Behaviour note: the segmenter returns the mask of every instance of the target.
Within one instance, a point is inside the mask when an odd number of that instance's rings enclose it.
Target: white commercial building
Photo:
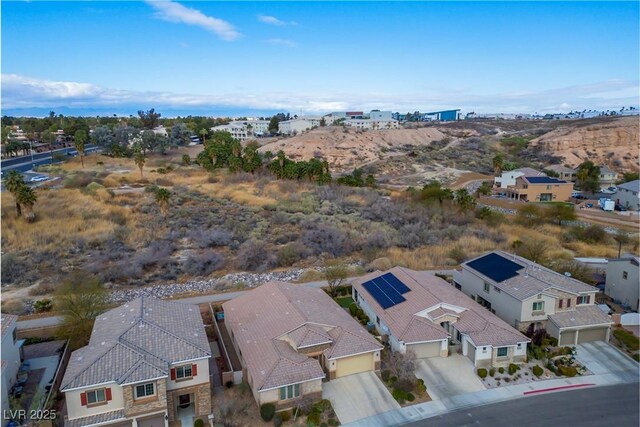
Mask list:
[[[279,124],[279,130],[280,134],[285,135],[294,135],[313,129],[311,128],[319,127],[323,118],[324,117],[318,116],[304,116],[285,121],[281,121]]]
[[[374,130],[395,129],[399,128],[399,121],[392,119],[346,119],[343,124],[348,127],[353,127],[357,129],[370,130]]]

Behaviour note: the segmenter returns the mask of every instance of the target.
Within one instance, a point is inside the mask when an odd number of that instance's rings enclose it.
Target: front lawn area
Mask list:
[[[348,308],[350,304],[354,303],[354,300],[349,296],[345,297],[342,297],[336,298],[337,303],[342,307],[344,308]]]

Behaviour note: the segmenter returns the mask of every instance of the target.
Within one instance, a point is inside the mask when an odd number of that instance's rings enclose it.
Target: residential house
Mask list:
[[[548,176],[544,173],[528,167],[523,167],[525,168],[520,168],[509,171],[503,171],[500,177],[494,178],[494,184],[496,187],[505,189],[516,185],[516,179],[523,176],[530,177],[544,177]]]
[[[605,294],[613,298],[615,302],[622,304],[629,307],[635,311],[639,311],[639,288],[640,280],[639,273],[640,257],[632,255],[626,255],[621,258],[609,259],[606,268]]]
[[[508,198],[524,201],[537,202],[562,201],[568,201],[571,197],[573,190],[573,184],[560,179],[543,176],[534,177],[520,176],[516,178],[515,185],[506,189],[505,193]]]
[[[525,361],[528,338],[496,316],[478,305],[471,299],[445,281],[429,273],[396,267],[386,272],[375,272],[352,281],[353,298],[375,324],[378,332],[387,338],[392,350],[401,352],[412,351],[418,358],[435,357],[447,357],[450,350],[457,350],[470,359],[476,367],[501,366]],[[450,343],[456,344],[451,348]]]
[[[481,305],[517,329],[525,332],[532,324],[535,329],[545,328],[549,334],[559,339],[560,345],[573,345],[584,342],[600,340],[608,341],[610,333],[611,319],[594,304],[597,288],[585,284],[566,275],[560,274],[519,256],[496,250],[465,262],[461,266],[461,270],[454,272],[454,285]]]
[[[186,304],[164,301],[147,297],[142,297],[102,314],[96,319],[89,344],[73,352],[60,388],[64,392],[68,415],[64,425],[68,427],[103,425],[142,427],[168,426],[171,421],[179,420],[193,426],[193,418],[197,416],[206,417],[211,413],[211,389],[209,375],[209,362],[211,352],[198,307]]]
[[[225,125],[221,125],[210,128],[210,132],[226,132],[230,133],[233,138],[241,142],[246,140],[250,138],[247,128],[245,124],[241,122],[231,122]]]
[[[629,210],[634,211],[640,211],[640,180],[637,180],[617,185],[617,192],[614,197],[617,205],[622,206]]]
[[[322,380],[331,380],[356,373],[379,370],[382,345],[341,307],[321,289],[280,282],[269,282],[244,295],[233,299],[223,304],[225,324],[243,368],[243,377],[248,384],[258,405],[274,403],[278,409],[293,407],[302,397],[320,399],[322,395]]]
[[[577,170],[563,165],[552,165],[545,168],[558,174],[558,178],[570,182],[575,182],[577,178]]]
[[[602,189],[606,189],[612,186],[614,186],[618,178],[618,174],[607,166],[603,164],[600,168],[599,182]]]
[[[17,340],[17,322],[18,316],[2,313],[0,318],[1,340],[1,359],[0,363],[1,367],[1,397],[2,403],[1,407],[3,415],[10,409],[9,404],[9,395],[16,382],[19,369],[22,362],[22,347],[24,340]],[[9,421],[8,417],[3,417],[2,425],[6,426]]]

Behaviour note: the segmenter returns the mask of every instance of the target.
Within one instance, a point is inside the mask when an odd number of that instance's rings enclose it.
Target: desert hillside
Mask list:
[[[561,126],[531,141],[531,148],[537,147],[541,150],[565,159],[565,163],[574,167],[586,160],[590,160],[598,164],[605,164],[618,172],[639,171],[639,159],[638,155],[640,138],[640,121],[638,117],[623,117],[621,118],[586,122],[574,121],[565,126]]]

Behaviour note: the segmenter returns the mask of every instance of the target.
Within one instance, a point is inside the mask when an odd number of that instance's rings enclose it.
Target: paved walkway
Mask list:
[[[638,382],[639,365],[634,361],[609,344],[602,342],[595,343],[582,344],[578,346],[578,359],[586,365],[593,375],[570,378],[562,378],[497,388],[462,394],[402,408],[355,421],[344,426],[362,426],[372,427],[395,426],[444,414],[455,410],[474,407],[543,393],[628,383]],[[598,351],[607,352],[602,357],[594,358]],[[613,363],[602,363],[606,358],[613,359]],[[622,361],[622,365],[618,365],[617,361]]]

